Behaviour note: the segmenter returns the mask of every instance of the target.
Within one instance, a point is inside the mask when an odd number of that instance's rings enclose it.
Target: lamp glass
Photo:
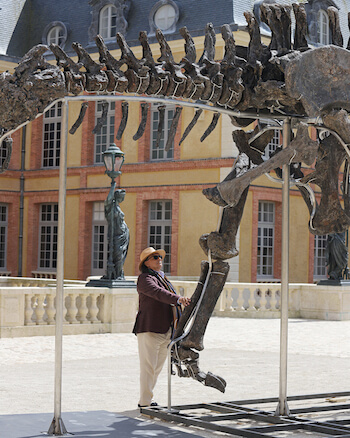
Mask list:
[[[112,171],[113,169],[113,163],[112,154],[104,154],[103,157],[105,165],[107,171]]]
[[[122,165],[124,160],[124,156],[115,156],[114,169],[116,171],[120,171],[120,169]]]

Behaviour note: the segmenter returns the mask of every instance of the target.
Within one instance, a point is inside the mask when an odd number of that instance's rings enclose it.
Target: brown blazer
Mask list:
[[[149,273],[143,273],[138,277],[137,286],[137,290],[139,294],[139,310],[136,319],[133,331],[135,334],[144,332],[165,333],[168,331],[173,321],[173,314],[172,305],[176,305],[179,296],[174,293],[167,290],[156,276]]]

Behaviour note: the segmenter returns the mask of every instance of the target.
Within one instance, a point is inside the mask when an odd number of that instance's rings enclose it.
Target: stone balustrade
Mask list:
[[[63,334],[131,332],[137,311],[138,299],[136,288],[116,289],[85,287],[86,282],[74,281],[65,281],[64,290]],[[55,335],[55,299],[56,293],[55,280],[49,279],[0,277],[0,337],[30,336],[37,335]],[[214,310],[214,316],[249,318],[280,318],[280,283],[226,283]],[[289,284],[289,317],[294,318],[311,318],[329,320],[350,320],[350,286],[318,286],[314,284]],[[197,285],[196,281],[187,281],[173,280],[173,284],[180,295],[191,297]]]
[[[280,318],[280,297],[281,285],[278,283],[226,283],[214,310],[213,316],[252,318]],[[328,320],[350,320],[350,286],[321,286],[314,284],[289,284],[289,318],[296,318],[319,319]],[[178,293],[187,296],[191,296],[196,286],[196,282],[172,281]]]
[[[138,295],[135,288],[128,288],[114,289],[85,287],[85,283],[78,285],[64,287],[63,334],[79,334],[125,332],[131,332],[137,311]],[[56,287],[50,286],[12,286],[0,287],[0,337],[30,336],[37,335],[55,335],[56,297]]]
[[[265,318],[276,318],[280,317],[280,284],[263,284],[255,285],[242,283],[242,284],[229,285],[225,287],[219,299],[214,312],[216,316],[225,316]]]

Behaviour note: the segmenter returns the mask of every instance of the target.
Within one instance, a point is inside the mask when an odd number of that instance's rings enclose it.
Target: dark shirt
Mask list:
[[[150,273],[143,273],[138,277],[137,286],[137,290],[139,294],[139,310],[136,319],[133,331],[135,334],[144,332],[165,333],[169,330],[173,321],[173,306],[177,305],[178,295],[166,289],[158,277]]]

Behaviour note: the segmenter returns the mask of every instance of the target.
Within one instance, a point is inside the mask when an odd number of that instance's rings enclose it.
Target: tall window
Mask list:
[[[276,151],[276,149],[282,145],[280,134],[280,130],[276,129],[274,131],[274,135],[272,139],[267,145],[265,149],[263,157],[269,159],[272,154],[272,153]]]
[[[42,204],[40,207],[39,236],[39,269],[51,271],[56,271],[57,265],[57,243],[58,221],[58,204]]]
[[[6,264],[7,244],[7,240],[8,218],[8,208],[6,204],[0,204],[0,270],[5,270],[6,268]]]
[[[115,104],[113,101],[109,106],[107,118],[101,129],[99,133],[95,134],[95,164],[103,164],[103,152],[108,148],[111,143],[114,143],[114,134],[115,112]],[[102,116],[102,102],[98,102],[96,106],[95,120],[97,124],[98,119]]]
[[[116,26],[117,18],[117,8],[113,5],[108,5],[101,9],[100,13],[99,26],[99,33],[104,39],[108,39],[112,38],[116,35],[117,29],[117,24]]]
[[[258,233],[257,256],[257,276],[261,278],[262,277],[272,278],[273,276],[274,243],[274,234],[275,212],[275,207],[274,203],[263,201],[259,202],[258,223]]]
[[[43,167],[58,167],[59,165],[60,154],[61,138],[61,125],[62,107],[62,103],[60,102],[55,105],[45,112],[44,116],[43,137],[43,152],[42,163]]]
[[[321,235],[323,236],[315,235],[314,238],[314,278],[320,279],[326,277],[326,253],[327,239],[327,235]]]
[[[60,26],[53,26],[49,31],[47,35],[47,44],[49,45],[52,43],[57,45],[61,45],[64,42],[65,38],[65,34],[64,29]]]
[[[172,222],[172,201],[168,200],[157,201],[151,201],[149,204],[149,231],[148,244],[156,249],[163,248],[166,252],[166,256],[163,265],[164,272],[169,273],[171,272],[171,244]]]
[[[104,202],[95,202],[93,205],[93,214],[92,225],[93,229],[92,242],[92,275],[104,275],[106,271],[107,263],[107,250],[108,246],[107,233],[108,227],[104,212]]]
[[[328,45],[330,41],[329,32],[329,19],[327,14],[325,10],[320,9],[318,13],[317,28],[317,42],[324,45]]]
[[[7,158],[9,150],[8,150],[6,141],[2,141],[0,145],[0,168],[3,166]]]
[[[172,159],[174,155],[174,144],[172,144],[169,151],[165,151],[165,147],[167,142],[169,130],[174,116],[174,108],[172,107],[165,109],[164,120],[160,141],[157,147],[158,126],[159,120],[159,113],[156,106],[152,106],[152,120],[151,143],[151,160],[161,160]]]

